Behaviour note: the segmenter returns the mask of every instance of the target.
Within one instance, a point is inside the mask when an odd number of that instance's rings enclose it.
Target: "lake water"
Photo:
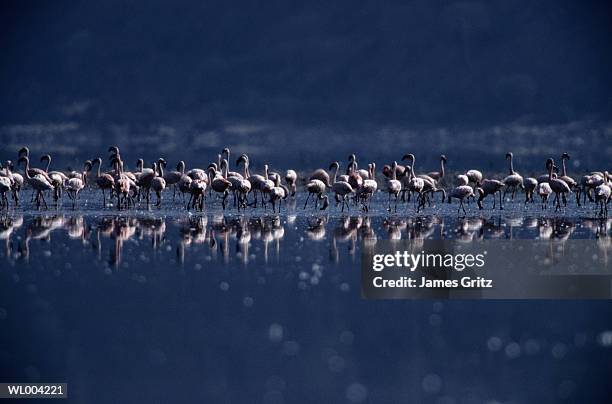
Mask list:
[[[612,307],[608,301],[375,301],[361,299],[359,266],[361,245],[385,239],[456,238],[468,241],[479,239],[591,239],[612,255],[612,220],[599,220],[595,206],[569,207],[562,212],[542,211],[537,204],[524,208],[522,202],[507,203],[505,211],[477,210],[475,204],[469,204],[467,218],[457,217],[457,205],[439,204],[417,215],[412,204],[399,204],[397,213],[386,211],[386,196],[379,194],[368,215],[353,207],[346,213],[331,205],[327,211],[301,208],[306,195],[301,194],[278,214],[251,209],[242,216],[233,207],[223,212],[217,200],[202,213],[184,212],[167,192],[162,208],[121,211],[101,206],[97,194],[85,191],[77,208],[65,201],[60,208],[31,209],[27,190],[25,207],[3,213],[0,222],[0,378],[5,381],[67,382],[70,399],[75,402],[339,402],[434,402],[439,403],[605,401],[612,357]]]

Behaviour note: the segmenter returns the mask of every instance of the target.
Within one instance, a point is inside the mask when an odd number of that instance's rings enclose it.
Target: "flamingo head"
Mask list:
[[[119,147],[115,145],[116,146],[111,146],[108,148],[108,152],[111,153],[116,154],[114,155],[119,155]]]
[[[511,158],[513,158],[513,153],[511,152],[507,152],[506,155],[506,159]]]
[[[570,155],[566,152],[564,152],[561,157],[561,160],[567,159],[568,160],[570,159]]]
[[[546,161],[546,168],[549,169],[552,164],[554,167],[554,160],[552,158],[548,158]]]
[[[21,157],[25,155],[25,156],[29,156],[29,148],[27,147],[22,147],[18,152],[18,156]]]
[[[163,158],[159,158],[158,160],[158,164],[159,164],[164,168],[166,167],[167,163],[165,159]]]
[[[392,176],[392,174],[391,167],[388,165],[384,165],[382,171],[383,175],[384,175],[389,178],[393,177]]]
[[[329,167],[329,170],[331,170],[339,168],[340,165],[338,161],[334,161],[336,162],[331,163]]]
[[[242,154],[236,161],[236,166],[238,166],[242,163],[243,163],[247,164],[248,160],[248,156],[247,158],[245,154]]]
[[[46,154],[42,156],[41,155],[40,162],[43,162],[49,160],[49,161],[51,160],[51,156],[48,154]]]
[[[445,164],[447,162],[447,158],[443,153],[440,158],[441,158],[441,162],[442,160]]]
[[[22,156],[18,158],[17,164],[20,165],[22,163],[28,164],[29,162],[29,157],[27,156]]]

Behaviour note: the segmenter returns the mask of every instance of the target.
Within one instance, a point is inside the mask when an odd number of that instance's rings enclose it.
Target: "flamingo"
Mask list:
[[[440,163],[441,167],[439,172],[436,171],[430,172],[426,175],[428,176],[436,181],[439,181],[444,177],[445,173],[445,164],[447,161],[446,157],[443,153],[440,157]]]
[[[609,181],[609,175],[608,171],[604,171],[604,182],[595,188],[595,201],[600,204],[600,210],[599,215],[607,218],[608,214],[608,204],[612,198],[612,187]]]
[[[1,201],[0,205],[8,209],[9,205],[8,199],[6,193],[11,191],[13,184],[13,180],[9,172],[8,167],[5,167],[5,175],[0,177],[0,189]]]
[[[285,180],[291,192],[291,197],[295,196],[296,190],[297,173],[294,170],[291,169],[287,170],[285,176]]]
[[[562,168],[561,175],[560,179],[567,183],[570,189],[570,190],[574,191],[576,189],[577,183],[573,178],[567,175],[566,166],[566,160],[570,160],[570,155],[565,151],[561,156]],[[580,201],[579,194],[577,191],[576,196],[577,205],[580,206]],[[565,206],[567,203],[565,196],[563,193],[563,200]]]
[[[371,199],[378,189],[378,185],[375,179],[375,163],[373,162],[368,165],[368,178],[363,180],[362,184],[358,191],[363,201],[363,207],[366,212],[368,212]]]
[[[191,180],[191,178],[187,176],[183,176],[189,180],[182,186],[186,186],[189,184],[190,199],[187,205],[188,210],[191,203],[191,207],[195,209],[203,210],[205,197],[205,192],[207,187],[207,183],[202,179]]]
[[[321,168],[320,168],[313,171],[309,177],[308,176],[308,181],[311,181],[316,179],[322,181],[325,185],[327,187],[331,187],[332,185],[330,181],[330,177],[327,171]]]
[[[18,163],[25,162],[24,174],[25,178],[35,191],[35,199],[37,203],[37,207],[40,207],[41,198],[46,210],[47,206],[43,192],[49,190],[53,190],[54,188],[47,176],[40,173],[36,173],[36,170],[32,171],[29,166],[29,157],[25,156],[19,157]],[[35,173],[35,175],[31,175],[30,172]]]
[[[177,185],[181,193],[183,198],[183,203],[185,200],[185,193],[192,193],[191,190],[191,186],[193,181],[201,181],[205,183],[207,183],[203,180],[194,180],[190,177],[187,175],[183,174],[179,181],[178,181]]]
[[[485,197],[489,195],[493,195],[493,209],[495,209],[495,202],[496,204],[495,195],[497,193],[499,193],[500,210],[503,210],[502,194],[501,190],[505,185],[502,181],[490,179],[482,180],[477,188],[477,192],[479,193],[478,205],[480,209],[483,209],[482,201]]]
[[[242,163],[244,167],[245,178],[249,181],[253,195],[253,201],[250,206],[257,207],[257,192],[261,193],[262,204],[265,204],[265,199],[264,201],[262,187],[266,179],[264,176],[257,174],[250,175],[250,162],[249,158],[247,154],[243,154],[236,160],[236,165],[238,166]]]
[[[538,185],[537,192],[541,199],[541,202],[542,210],[547,209],[548,201],[549,198],[553,191],[550,186],[551,185],[547,182],[543,182],[539,184]]]
[[[145,191],[146,195],[147,205],[150,200],[150,192],[151,182],[156,176],[156,172],[154,168],[144,168],[144,159],[138,159],[136,163],[138,170],[135,175],[136,175],[136,184]],[[118,164],[123,165],[120,163],[120,159],[118,159]],[[121,166],[121,172],[123,175],[123,170]],[[140,202],[140,194],[138,199]]]
[[[161,206],[162,194],[166,187],[166,182],[164,176],[163,167],[166,161],[162,161],[154,164],[154,168],[156,172],[156,176],[151,180],[150,186],[155,193],[157,197],[157,201],[156,206],[159,207]]]
[[[122,201],[128,208],[133,200],[130,196],[130,192],[132,189],[132,185],[139,187],[136,183],[133,183],[129,177],[123,173],[123,165],[118,155],[111,158],[111,163],[115,170],[113,178],[114,182],[114,192],[117,198],[117,208],[120,209],[122,205]]]
[[[398,164],[394,160],[392,168],[392,178],[386,180],[386,186],[388,194],[388,211],[391,211],[391,195],[395,195],[395,210],[397,210],[397,202],[398,196],[402,189],[402,183],[397,179],[397,175],[396,168]]]
[[[273,208],[272,207],[274,213],[275,209],[277,201],[278,203],[278,212],[280,213],[281,204],[283,199],[287,198],[289,191],[287,187],[281,184],[280,180],[280,176],[275,176],[275,185],[269,193],[269,201],[272,202]]]
[[[172,186],[173,192],[173,200],[175,199],[176,193],[176,187],[181,178],[184,174],[185,165],[184,161],[179,161],[176,167],[176,170],[169,170],[164,172],[163,178],[165,181],[167,186]]]
[[[92,168],[92,164],[89,160],[85,162],[84,169],[80,178],[76,177],[70,178],[66,181],[65,186],[66,191],[68,195],[73,201],[73,207],[74,207],[79,196],[80,191],[84,188],[87,182],[87,176],[89,172]]]
[[[571,192],[570,188],[564,181],[557,178],[553,178],[553,174],[554,160],[550,157],[547,161],[547,166],[549,169],[549,180],[548,182],[552,190],[555,194],[555,200],[556,204],[555,211],[561,209],[560,202],[560,195],[565,194]]]
[[[469,181],[469,182],[474,183],[476,187],[480,186],[480,184],[483,178],[483,174],[479,170],[471,169],[464,174],[468,177]]]
[[[113,176],[107,173],[101,173],[101,169],[102,159],[98,157],[92,161],[93,165],[97,164],[97,171],[95,181],[98,186],[103,194],[103,206],[106,206],[105,191],[108,190],[112,191],[114,187],[115,183]]]
[[[331,189],[334,193],[337,201],[342,201],[342,208],[342,213],[346,204],[346,200],[347,196],[353,192],[353,189],[349,183],[345,181],[336,181],[338,172],[340,166],[339,162],[335,161],[330,165],[329,169],[334,171]]]
[[[11,190],[16,207],[19,203],[19,194],[22,187],[24,183],[24,179],[22,175],[18,173],[12,171],[14,167],[11,160],[7,160],[5,166],[5,173],[4,175],[11,179]]]
[[[470,180],[468,176],[464,174],[457,174],[454,178],[454,185],[457,186],[468,185]]]
[[[514,171],[513,162],[513,153],[509,151],[506,155],[506,159],[509,159],[509,176],[505,177],[503,181],[506,186],[503,196],[504,200],[507,192],[508,192],[509,188],[512,188],[512,192],[511,199],[514,200],[515,193],[517,187],[523,187],[523,177],[518,173]]]
[[[460,203],[458,210],[458,215],[461,208],[466,215],[466,211],[464,205],[464,199],[474,195],[473,188],[467,185],[461,185],[456,187],[452,190],[448,196],[448,203],[451,204],[451,198],[459,199]]]
[[[224,211],[226,207],[226,199],[232,184],[227,178],[228,168],[227,160],[223,159],[221,163],[221,172],[216,172],[211,184],[212,189],[217,193],[222,195],[222,205]],[[214,170],[213,166],[209,168]]]
[[[528,177],[524,179],[524,183],[523,183],[525,190],[525,205],[529,202],[533,202],[533,196],[538,185],[538,180],[532,177]]]
[[[322,195],[326,190],[326,186],[324,182],[318,179],[314,179],[309,181],[306,185],[306,190],[308,191],[308,195],[304,205],[304,209],[306,209],[309,200],[312,195],[315,195],[315,209],[318,205],[318,201]]]

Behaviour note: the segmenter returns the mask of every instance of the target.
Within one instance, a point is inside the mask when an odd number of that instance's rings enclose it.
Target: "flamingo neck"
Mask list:
[[[511,175],[515,173],[513,167],[513,157],[512,155],[510,156],[509,167],[510,173]]]
[[[32,178],[29,174],[29,170],[30,168],[29,163],[29,159],[26,159],[25,162],[24,174],[27,180],[32,179]]]
[[[47,160],[46,158],[47,162],[45,169],[45,172],[48,172],[49,171],[49,167],[50,167],[51,160],[50,155],[48,159]]]
[[[100,177],[101,175],[101,161],[99,160],[95,160],[98,162],[97,173],[97,177]]]
[[[441,167],[441,171],[440,176],[441,178],[444,177],[445,171],[445,166],[444,159],[441,159],[440,161]]]
[[[414,178],[415,178],[414,167],[415,162],[415,158],[412,158],[411,167],[411,174],[410,172],[411,179]]]
[[[332,184],[336,182],[338,170],[339,170],[339,165],[336,165],[335,168],[333,177]]]
[[[553,178],[553,169],[554,165],[552,162],[549,167],[549,180],[550,182]]]
[[[562,159],[562,176],[566,176],[566,166],[565,159]]]

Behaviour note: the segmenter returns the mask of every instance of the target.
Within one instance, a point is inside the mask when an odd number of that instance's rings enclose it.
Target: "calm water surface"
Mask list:
[[[240,215],[233,208],[223,212],[216,202],[202,213],[186,213],[167,197],[164,207],[121,212],[100,206],[97,196],[87,191],[75,209],[66,201],[61,208],[38,211],[28,207],[3,213],[0,220],[0,379],[8,381],[68,381],[71,402],[383,402],[416,401],[437,403],[599,401],[606,397],[612,351],[612,307],[608,301],[368,301],[360,299],[359,272],[360,249],[382,239],[459,238],[466,241],[484,238],[565,240],[573,238],[592,239],[612,256],[612,220],[598,220],[594,207],[569,208],[560,213],[508,203],[504,211],[478,210],[471,204],[466,218],[457,217],[456,205],[439,204],[418,216],[411,205],[399,205],[397,213],[387,213],[382,194],[367,216],[354,207],[343,214],[334,207],[324,212],[301,206],[306,196],[301,194],[277,215],[259,208]]]

